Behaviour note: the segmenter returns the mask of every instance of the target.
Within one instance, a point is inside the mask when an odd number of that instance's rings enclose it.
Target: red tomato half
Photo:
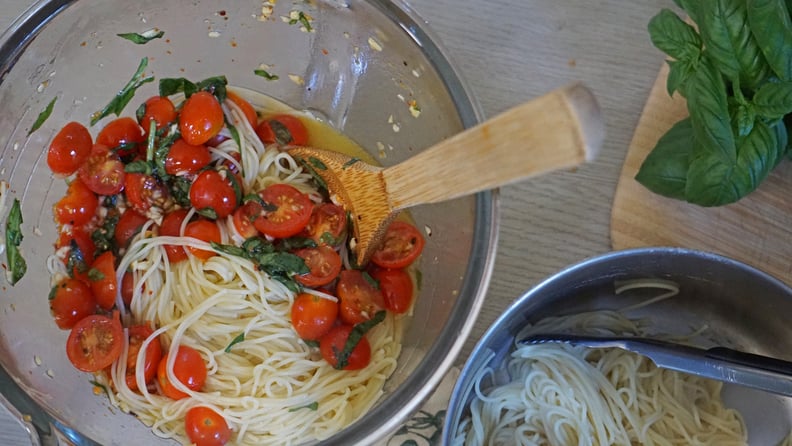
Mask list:
[[[180,236],[180,231],[182,223],[188,214],[188,210],[184,209],[177,209],[165,215],[161,224],[159,234],[162,236]],[[175,245],[165,245],[164,248],[170,262],[175,263],[187,259],[187,254],[183,246]]]
[[[346,211],[341,207],[332,203],[323,203],[316,206],[313,211],[310,219],[305,229],[306,236],[312,239],[318,244],[328,244],[332,246],[337,246],[344,242],[346,236],[347,218]]]
[[[281,145],[307,145],[308,141],[308,133],[306,127],[298,117],[283,114],[265,118],[256,128],[256,132],[263,143],[268,144],[277,143]]]
[[[373,253],[371,260],[375,264],[384,268],[403,268],[410,265],[422,252],[425,242],[424,238],[415,226],[406,222],[400,221],[393,221],[387,229],[382,245]]]
[[[60,225],[70,224],[76,227],[80,227],[85,225],[92,220],[98,206],[98,198],[79,178],[75,178],[69,185],[65,196],[58,201],[53,207],[53,211],[56,222]]]
[[[147,137],[150,124],[152,120],[156,122],[156,130],[160,130],[171,123],[176,122],[178,116],[175,107],[168,97],[153,96],[145,101],[144,108],[145,108],[142,119],[140,119],[140,124],[144,131],[144,133]]]
[[[212,242],[221,243],[221,233],[219,228],[214,221],[206,220],[202,219],[191,222],[186,225],[184,236],[191,237],[207,242]],[[202,260],[206,260],[217,254],[214,251],[198,249],[193,247],[188,246],[187,250],[197,257]]]
[[[128,328],[129,342],[126,365],[126,384],[133,391],[138,389],[136,377],[136,369],[137,359],[143,343],[154,331],[149,327],[144,325],[137,325]],[[145,383],[150,383],[156,375],[158,366],[162,357],[162,348],[158,336],[148,344],[145,353],[143,372]]]
[[[199,174],[190,187],[189,195],[192,206],[199,210],[212,209],[218,219],[224,218],[231,214],[237,206],[237,195],[229,179],[223,177],[220,172],[213,170],[205,170]]]
[[[59,131],[53,139],[48,150],[47,157],[47,162],[48,166],[53,173],[66,176],[75,172],[89,155],[94,142],[89,132],[85,126],[76,122],[69,122]]]
[[[140,213],[144,214],[153,206],[161,204],[167,197],[169,193],[167,189],[152,176],[139,173],[128,173],[126,177],[125,193],[127,200],[132,207]]]
[[[373,268],[370,273],[373,278],[379,283],[379,289],[383,295],[386,308],[393,313],[400,314],[407,312],[412,304],[413,296],[413,284],[410,276],[404,269],[395,269]]]
[[[96,372],[109,366],[120,356],[123,346],[123,331],[117,311],[112,318],[101,315],[91,315],[80,320],[72,329],[67,341],[67,355],[74,366],[79,370],[87,372]]]
[[[211,162],[211,155],[208,148],[204,145],[191,145],[187,143],[182,139],[177,139],[170,148],[165,160],[165,170],[167,174],[174,175],[184,173],[192,175],[195,174]]]
[[[116,296],[118,289],[115,268],[115,257],[111,251],[106,251],[97,257],[92,264],[88,274],[91,289],[98,305],[105,310],[111,310],[115,304]]]
[[[340,302],[340,314],[341,320],[347,324],[354,325],[370,320],[376,315],[376,313],[385,309],[385,304],[382,292],[377,288],[373,278],[364,276],[364,273],[359,270],[345,270],[340,273],[337,285],[336,292]]]
[[[121,156],[125,156],[129,154],[136,153],[139,149],[139,145],[143,144],[146,140],[146,136],[143,129],[135,120],[129,117],[121,117],[109,122],[98,134],[96,140],[96,144],[101,144],[111,149],[116,149],[123,146],[123,150],[118,150],[116,153]]]
[[[176,356],[174,362],[173,371],[176,378],[189,389],[195,391],[199,391],[204,385],[207,375],[207,371],[205,362],[198,351],[188,346],[180,345],[177,350]],[[169,355],[167,352],[159,362],[157,370],[157,380],[164,395],[176,400],[184,398],[189,395],[177,389],[168,378],[166,368]]]
[[[224,125],[224,114],[220,104],[214,95],[206,91],[201,91],[191,95],[184,103],[179,118],[179,127],[182,137],[188,144],[195,145],[200,145],[205,143],[220,132]]]
[[[203,406],[197,406],[188,410],[185,417],[185,427],[186,433],[191,442],[196,446],[223,446],[231,439],[231,430],[222,415],[207,407]]]
[[[246,239],[258,235],[258,231],[254,225],[254,221],[263,215],[263,208],[260,203],[253,201],[249,201],[238,207],[234,212],[233,219],[234,227],[241,237]]]
[[[342,265],[342,261],[338,253],[332,248],[326,245],[321,245],[315,248],[305,248],[294,252],[294,254],[302,258],[310,271],[306,274],[296,275],[294,279],[306,286],[314,288],[329,284],[337,277],[341,270]]]
[[[291,310],[291,321],[294,328],[301,339],[308,340],[317,340],[327,333],[335,323],[338,313],[338,303],[332,300],[306,293],[301,293],[296,297]]]
[[[70,329],[78,322],[84,318],[95,313],[96,309],[96,302],[89,286],[83,282],[76,279],[67,278],[55,285],[50,295],[50,307],[56,323],[59,328],[64,329]]]
[[[301,232],[309,222],[313,209],[313,205],[308,196],[292,186],[278,183],[269,186],[259,193],[265,203],[277,207],[274,211],[267,212],[264,216],[257,219],[254,223],[258,231],[275,238],[288,238]]]
[[[142,227],[148,220],[148,218],[132,209],[127,209],[120,217],[117,223],[115,230],[114,238],[118,246],[123,248],[127,246],[132,238],[141,231]]]
[[[334,327],[320,339],[320,351],[323,357],[331,366],[345,370],[358,370],[364,368],[369,364],[371,356],[371,348],[367,338],[363,336],[348,356],[345,367],[339,367],[339,361],[341,355],[344,351],[346,342],[353,328],[351,325],[339,325]]]
[[[109,150],[105,149],[93,150],[91,154],[80,167],[78,171],[78,175],[88,188],[100,195],[113,195],[117,194],[123,190],[125,182],[125,176],[124,165],[118,156]],[[97,145],[95,147],[105,147]]]

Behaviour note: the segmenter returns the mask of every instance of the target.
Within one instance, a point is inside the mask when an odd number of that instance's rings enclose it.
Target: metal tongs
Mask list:
[[[516,342],[521,344],[565,343],[593,348],[618,348],[640,354],[652,360],[658,367],[687,373],[720,381],[761,390],[785,396],[792,396],[792,362],[750,353],[743,352],[724,347],[716,347],[704,349],[653,339],[638,337],[610,337],[563,334],[537,333]]]

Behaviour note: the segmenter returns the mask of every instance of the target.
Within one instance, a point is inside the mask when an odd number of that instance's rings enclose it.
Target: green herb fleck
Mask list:
[[[314,402],[303,406],[291,408],[290,407],[289,412],[294,412],[303,409],[308,409],[312,411],[314,411],[318,410],[318,402]]]
[[[6,249],[9,272],[9,281],[11,285],[15,284],[23,277],[27,270],[27,264],[20,252],[19,247],[23,239],[21,228],[23,221],[20,202],[15,198],[6,223]]]
[[[369,330],[384,320],[387,312],[383,310],[376,313],[372,319],[355,325],[345,343],[343,350],[334,352],[337,360],[335,367],[336,369],[341,370],[347,366],[349,358],[352,352],[363,337]]]
[[[26,136],[30,136],[34,132],[39,129],[52,113],[57,97],[57,96],[52,99],[41,113],[40,113],[28,132]]]
[[[380,285],[378,281],[371,276],[367,271],[362,271],[362,276],[366,282],[374,288],[378,290],[380,289]]]
[[[243,332],[236,336],[229,344],[224,350],[226,353],[230,352],[231,348],[235,345],[245,340],[245,333]]]
[[[136,90],[145,83],[151,82],[155,79],[151,76],[143,78],[143,76],[148,64],[148,58],[144,57],[141,61],[135,73],[131,79],[103,109],[92,114],[90,122],[91,126],[95,125],[101,119],[111,114],[119,116],[125,107],[131,100],[134,96]]]
[[[295,18],[290,19],[288,23],[292,25],[299,23],[304,27],[307,32],[311,32],[313,29],[311,25],[308,16],[304,12],[300,11]]]
[[[342,168],[345,169],[361,161],[359,158],[355,157],[352,158],[343,164]]]
[[[90,281],[95,282],[103,280],[105,277],[104,273],[96,268],[90,268],[87,275]]]
[[[160,38],[164,36],[164,31],[153,29],[140,33],[121,33],[116,35],[137,44],[146,44],[152,40]]]
[[[312,166],[316,169],[321,170],[327,170],[327,166],[319,159],[315,157],[309,157],[309,161]]]
[[[52,286],[49,293],[48,298],[50,301],[54,299],[57,293],[57,289],[59,288],[60,284],[59,284]]]
[[[262,77],[268,80],[278,80],[279,76],[272,74],[267,71],[263,69],[255,69],[254,72],[255,75]]]
[[[89,381],[92,385],[99,388],[103,390],[108,397],[110,396],[108,389],[105,385],[95,380],[90,380],[92,381]]]
[[[201,215],[210,219],[215,220],[219,217],[216,210],[210,207],[204,207],[206,208],[197,209],[196,212]]]
[[[148,175],[152,175],[152,168],[150,163],[144,160],[137,160],[132,162],[131,162],[124,167],[124,171],[127,173],[138,173]]]

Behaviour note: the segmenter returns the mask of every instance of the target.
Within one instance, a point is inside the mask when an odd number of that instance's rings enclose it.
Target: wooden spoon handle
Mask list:
[[[439,202],[508,184],[532,176],[554,170],[574,167],[595,157],[604,139],[604,123],[596,100],[591,92],[581,84],[577,83],[559,89],[499,114],[493,118],[443,141],[399,164],[386,168],[382,172],[393,210],[399,210],[420,204]]]

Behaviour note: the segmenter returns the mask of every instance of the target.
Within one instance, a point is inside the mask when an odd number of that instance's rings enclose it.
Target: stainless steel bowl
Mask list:
[[[110,411],[105,397],[92,395],[89,375],[77,372],[69,363],[64,350],[67,333],[56,328],[47,305],[49,286],[45,264],[56,236],[50,206],[66,190],[63,180],[52,179],[42,155],[55,132],[69,119],[86,123],[91,113],[103,107],[131,76],[142,57],[149,57],[148,73],[160,77],[186,77],[197,80],[224,73],[231,84],[268,94],[300,110],[307,110],[355,140],[384,165],[391,165],[480,121],[479,109],[436,41],[404,1],[320,0],[309,2],[154,0],[40,0],[24,13],[0,39],[0,178],[10,182],[10,195],[22,201],[24,249],[30,270],[15,287],[4,283],[0,311],[0,390],[22,413],[29,414],[40,435],[46,439],[60,431],[80,444],[172,444],[158,439],[132,416]],[[453,363],[473,325],[484,298],[493,266],[497,229],[497,194],[484,193],[446,203],[416,208],[411,214],[420,227],[431,230],[421,264],[422,284],[411,323],[406,332],[397,369],[386,384],[382,398],[370,412],[331,440],[335,444],[363,444],[373,442],[394,430],[427,398]],[[165,32],[164,37],[139,46],[118,37],[116,33],[143,32],[154,27]],[[311,33],[287,22],[291,10],[303,10],[313,18]],[[39,130],[27,135],[37,116],[54,97],[58,97],[52,115]],[[132,115],[136,103],[156,93],[156,82],[142,86],[124,114]],[[269,82],[253,72],[263,63],[281,79]],[[409,100],[417,100],[420,116],[410,110]]]
[[[443,444],[450,444],[460,421],[467,411],[472,395],[471,390],[477,372],[486,366],[497,370],[514,347],[515,337],[522,328],[543,318],[594,310],[626,308],[647,296],[626,295],[614,296],[614,282],[635,279],[664,279],[676,282],[681,290],[679,295],[627,314],[639,318],[648,318],[657,331],[672,334],[689,334],[695,328],[707,325],[708,329],[695,341],[703,347],[710,347],[716,344],[787,360],[792,359],[792,326],[785,315],[792,314],[792,288],[765,273],[739,262],[713,254],[677,248],[643,248],[605,254],[569,267],[547,279],[516,300],[491,326],[477,344],[462,370],[451,395],[443,432]],[[749,445],[775,445],[792,430],[792,399],[730,385],[724,385],[723,396],[727,404],[743,413],[749,436]],[[496,374],[498,382],[493,382],[491,377],[482,382],[484,388],[508,379],[501,374]]]

